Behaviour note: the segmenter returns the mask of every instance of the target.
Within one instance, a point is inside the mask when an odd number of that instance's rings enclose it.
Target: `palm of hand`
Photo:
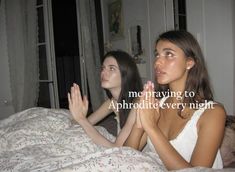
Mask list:
[[[139,114],[140,113],[139,117],[140,115],[140,120],[143,128],[151,128],[155,126],[158,120],[158,115],[159,117],[157,110],[153,108],[148,108],[150,109],[140,109],[140,110]]]
[[[142,97],[141,95],[140,101],[143,105],[143,108],[138,109],[137,119],[140,121],[137,123],[139,127],[141,123],[141,125],[142,127],[146,129],[146,128],[150,128],[154,127],[157,123],[159,117],[158,100],[157,101],[153,95],[154,90],[154,86],[153,83],[149,82],[145,85],[143,92]],[[139,119],[138,118],[139,115]]]
[[[78,122],[82,119],[86,118],[87,113],[88,109],[88,101],[86,97],[84,95],[83,99],[82,99],[79,87],[78,85],[74,84],[73,88],[72,86],[71,89],[71,96],[68,92],[69,109],[74,119]]]

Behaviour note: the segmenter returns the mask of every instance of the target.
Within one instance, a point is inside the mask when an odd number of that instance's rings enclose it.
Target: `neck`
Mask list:
[[[116,101],[118,101],[119,96],[121,91],[122,90],[117,88],[115,89],[111,89],[110,92],[112,96],[112,98]]]
[[[180,92],[182,97],[183,95],[184,97],[183,93],[184,94],[186,82],[187,75],[185,72],[185,75],[179,80],[173,82],[169,84],[169,88],[171,92],[175,92],[176,93]]]
[[[171,101],[174,102],[180,102],[178,101],[183,99],[181,98],[184,98],[184,94],[185,86],[184,84],[170,84],[169,87],[171,93],[172,91],[172,95],[173,94],[177,97],[171,97]],[[180,97],[181,99],[179,99]]]

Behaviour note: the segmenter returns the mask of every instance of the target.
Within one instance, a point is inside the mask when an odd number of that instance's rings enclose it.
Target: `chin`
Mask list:
[[[101,87],[105,89],[108,89],[109,88],[108,84],[102,83],[101,82]]]
[[[161,79],[157,79],[157,83],[161,85],[165,85],[169,83],[169,82],[166,81]]]

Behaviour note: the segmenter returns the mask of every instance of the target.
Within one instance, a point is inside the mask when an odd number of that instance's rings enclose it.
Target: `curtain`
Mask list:
[[[100,69],[101,65],[99,53],[99,49],[96,20],[95,7],[94,0],[77,0],[77,11],[79,15],[78,20],[81,36],[80,41],[79,41],[82,53],[84,57],[85,67],[86,76],[87,78],[89,91],[91,99],[91,103],[94,110],[98,108],[104,100],[104,92],[102,88],[101,89],[100,78]],[[84,79],[86,83],[86,78],[81,78]]]
[[[37,21],[36,0],[5,0],[6,7],[6,20],[7,42],[7,48],[9,64],[10,76],[10,81],[12,97],[12,101],[15,112],[17,112],[36,105],[38,96],[38,89],[39,71],[37,47]]]

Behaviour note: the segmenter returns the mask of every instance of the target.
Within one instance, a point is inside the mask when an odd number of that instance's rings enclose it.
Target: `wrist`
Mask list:
[[[149,126],[144,129],[146,132],[147,133],[149,134],[147,135],[151,135],[152,133],[156,133],[160,131],[159,127],[156,125],[152,126]]]
[[[143,127],[141,127],[135,123],[133,126],[133,128],[135,128],[137,130],[144,131]]]
[[[81,125],[83,123],[89,122],[87,118],[83,117],[79,117],[81,118],[77,118],[76,121]]]

